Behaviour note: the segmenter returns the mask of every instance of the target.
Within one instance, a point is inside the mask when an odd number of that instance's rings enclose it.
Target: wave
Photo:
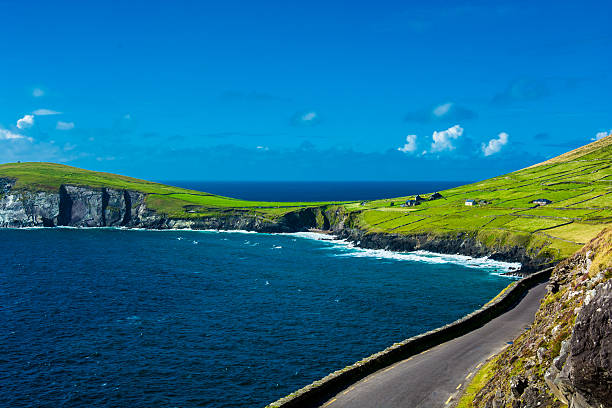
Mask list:
[[[401,261],[419,262],[433,264],[456,264],[471,268],[494,270],[500,274],[519,270],[521,267],[521,262],[507,262],[495,260],[488,257],[484,257],[476,258],[464,255],[456,254],[444,254],[421,250],[406,252],[399,252],[382,249],[371,249],[361,248],[349,241],[325,234],[313,232],[300,232],[283,235],[291,235],[306,239],[312,239],[320,241],[326,241],[332,244],[330,247],[344,251],[333,256],[350,257],[358,257],[382,259],[389,259]],[[508,278],[509,275],[502,275]]]
[[[476,258],[457,254],[443,254],[420,250],[409,252],[398,252],[381,249],[370,249],[362,248],[344,239],[339,239],[333,235],[317,232],[273,233],[259,233],[254,231],[240,230],[190,229],[158,229],[115,227],[81,227],[61,226],[62,229],[110,229],[136,231],[175,232],[188,232],[223,234],[251,234],[291,236],[299,238],[328,242],[331,248],[338,249],[342,252],[332,255],[343,257],[357,257],[383,259],[387,259],[399,261],[420,262],[432,264],[445,264],[449,263],[456,264],[471,268],[493,270],[493,274],[505,277],[516,277],[505,273],[518,271],[521,267],[521,262],[507,262],[494,260],[487,257]],[[28,227],[22,229],[43,229],[46,227]]]

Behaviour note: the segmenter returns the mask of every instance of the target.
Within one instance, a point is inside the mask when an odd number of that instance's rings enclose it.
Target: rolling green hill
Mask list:
[[[372,201],[363,206],[356,204],[346,204],[347,209],[360,212],[359,217],[360,226],[368,231],[407,234],[426,233],[441,235],[469,232],[477,234],[484,243],[492,240],[511,241],[548,251],[557,259],[567,257],[595,236],[604,228],[612,223],[612,136],[600,140],[537,165],[505,175],[440,192],[444,198],[432,201],[426,201],[415,207],[398,207],[404,200],[416,197]],[[543,197],[553,202],[547,205],[537,206],[532,201]],[[465,206],[466,199],[487,202],[473,206]]]
[[[233,210],[241,210],[273,217],[293,211],[297,208],[309,207],[323,205],[329,203],[267,202],[246,201],[162,184],[109,173],[97,172],[59,164],[38,162],[12,163],[0,165],[0,177],[17,179],[14,189],[28,191],[44,191],[55,192],[64,184],[87,186],[97,188],[109,188],[133,190],[147,194],[147,207],[173,218],[194,218],[214,215]]]
[[[516,245],[528,248],[532,254],[558,260],[568,256],[612,223],[612,138],[610,136],[544,162],[509,174],[440,192],[443,198],[423,202],[413,207],[401,207],[404,202],[415,197],[404,197],[366,202],[317,203],[305,202],[259,202],[240,200],[160,184],[118,175],[90,171],[53,163],[15,163],[0,165],[0,177],[16,180],[14,189],[18,191],[56,191],[63,184],[135,190],[145,193],[147,207],[167,217],[175,219],[193,219],[225,216],[229,213],[238,213],[273,220],[292,212],[309,207],[317,207],[342,213],[351,220],[351,227],[372,233],[384,233],[404,235],[428,235],[440,238],[468,234],[488,246]],[[542,206],[534,205],[532,200],[544,198],[553,202]],[[475,200],[477,204],[473,206],[464,205],[467,199]],[[426,200],[432,192],[423,192]]]

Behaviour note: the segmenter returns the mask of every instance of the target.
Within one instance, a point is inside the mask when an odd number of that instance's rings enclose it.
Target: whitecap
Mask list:
[[[403,261],[420,262],[432,264],[456,264],[471,268],[484,269],[495,269],[503,271],[502,273],[510,272],[519,270],[521,267],[521,262],[507,262],[494,260],[486,256],[478,258],[457,254],[444,254],[421,250],[409,252],[399,252],[382,249],[372,249],[360,248],[355,244],[344,239],[339,239],[332,235],[314,232],[300,232],[296,233],[286,234],[303,238],[329,242],[331,245],[326,248],[330,249],[343,251],[332,256],[384,259],[399,261]]]

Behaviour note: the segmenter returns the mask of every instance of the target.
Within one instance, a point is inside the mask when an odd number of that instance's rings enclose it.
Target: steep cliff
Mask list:
[[[180,229],[189,228],[196,229],[249,230],[261,232],[293,232],[313,228],[330,228],[323,208],[312,207],[298,208],[275,217],[265,216],[254,211],[235,209],[229,209],[210,215],[200,215],[190,218],[176,217],[151,209],[147,204],[147,194],[139,191],[66,184],[62,184],[57,191],[37,191],[15,188],[15,180],[7,178],[0,178],[0,228],[43,227],[65,226],[82,227],[118,227],[168,229]]]
[[[612,279],[612,230],[608,229],[601,233],[573,256],[557,266],[553,272],[548,288],[548,293],[542,302],[533,325],[491,363],[486,366],[484,374],[489,379],[472,400],[461,406],[493,408],[506,407],[549,407],[592,408],[612,407]]]
[[[140,192],[105,188],[96,188],[84,186],[66,185],[61,185],[58,191],[34,191],[23,189],[15,189],[15,180],[0,177],[0,227],[43,227],[64,226],[87,227],[121,226],[140,227],[158,227],[161,222],[161,217],[147,209],[145,201],[146,195]]]

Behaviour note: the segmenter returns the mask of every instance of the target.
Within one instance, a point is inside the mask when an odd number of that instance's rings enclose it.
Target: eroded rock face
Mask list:
[[[124,223],[126,211],[125,192],[123,190],[105,189],[103,193],[104,222],[106,226],[110,226],[115,227],[125,225]]]
[[[0,178],[0,227],[17,227],[40,226],[52,226],[56,224],[59,213],[59,195],[46,192],[14,192],[13,189],[15,183],[12,179]]]
[[[103,201],[103,190],[92,189],[88,187],[72,186],[62,186],[60,189],[60,201],[62,208],[62,215],[60,218],[60,225],[74,226],[79,227],[94,227],[105,226],[104,220]]]
[[[146,195],[139,192],[126,190],[125,199],[126,210],[127,214],[123,225],[130,227],[159,228],[168,228],[167,224],[169,220],[160,216],[154,211],[148,208],[145,203]]]
[[[594,290],[594,294],[591,298],[587,297],[576,319],[576,323],[571,338],[563,346],[559,357],[547,374],[547,382],[552,381],[551,389],[557,397],[572,407],[580,408],[603,407],[608,407],[612,405],[612,282],[608,281],[598,285]]]
[[[17,195],[11,194],[4,194],[0,200],[0,207],[3,209],[0,213],[0,227],[23,227],[29,224],[27,215],[22,200]]]
[[[15,180],[0,178],[0,227],[8,227],[12,228],[42,226],[48,227],[59,226],[94,227],[110,226],[115,227],[123,226],[149,228],[169,228],[171,220],[161,217],[154,211],[147,208],[145,203],[146,195],[140,192],[103,188],[95,188],[79,186],[63,185],[55,192],[40,191],[14,190]]]

